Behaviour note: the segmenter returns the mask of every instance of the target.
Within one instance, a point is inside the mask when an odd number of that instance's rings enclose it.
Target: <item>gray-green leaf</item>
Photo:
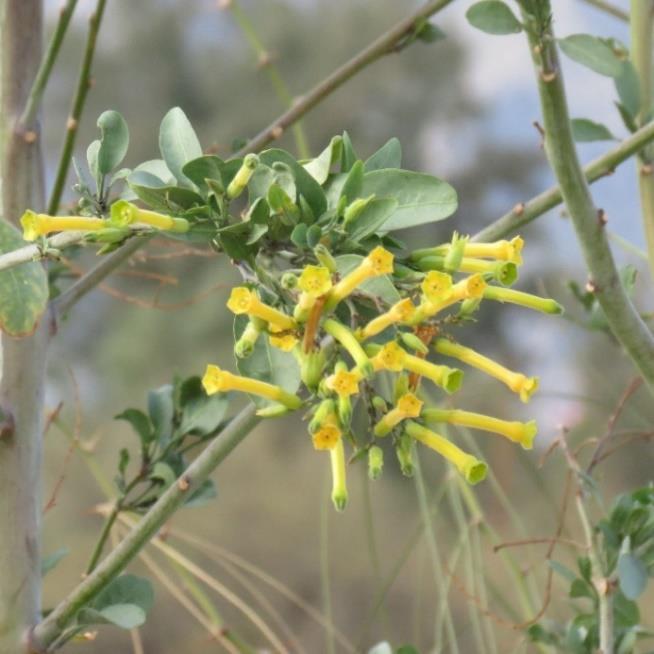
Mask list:
[[[32,333],[46,308],[48,299],[48,284],[47,275],[42,265],[37,262],[28,262],[0,271],[0,329],[11,336],[24,336]],[[0,218],[0,253],[11,252],[25,245],[20,232],[10,224]]]
[[[183,174],[182,170],[185,164],[202,156],[202,149],[195,132],[184,112],[179,107],[175,107],[166,114],[161,123],[159,137],[159,145],[162,156],[171,172],[180,183],[192,186],[192,182]]]
[[[646,568],[642,561],[632,553],[624,552],[619,555],[617,568],[618,576],[621,590],[628,599],[635,600],[642,594],[646,587],[648,579],[648,573]]]
[[[480,30],[492,35],[504,35],[522,32],[522,26],[511,10],[505,3],[500,0],[483,0],[472,5],[466,13],[466,17],[470,24]]]
[[[123,160],[127,152],[129,144],[129,132],[127,124],[121,114],[115,111],[110,110],[102,113],[98,119],[97,125],[101,132],[100,146],[97,157],[98,172],[102,175],[108,174],[119,166]]]
[[[600,74],[615,78],[619,77],[622,72],[622,63],[607,44],[597,37],[586,34],[575,34],[559,40],[560,47],[566,56]]]
[[[621,104],[634,119],[640,111],[640,90],[638,76],[632,61],[624,61],[622,64],[622,70],[620,75],[614,78],[614,82]]]
[[[580,142],[589,142],[598,141],[615,140],[615,137],[607,127],[600,123],[597,123],[588,119],[580,118],[571,120],[574,140]]]
[[[397,169],[383,169],[364,174],[363,186],[360,193],[362,198],[373,194],[378,198],[386,197],[397,199],[398,206],[381,228],[385,231],[402,229],[448,218],[456,209],[458,205],[456,190],[450,185],[439,179],[426,174]]]
[[[397,138],[393,137],[367,159],[365,163],[365,171],[368,172],[375,170],[390,168],[400,168],[402,159],[402,151],[400,142]]]

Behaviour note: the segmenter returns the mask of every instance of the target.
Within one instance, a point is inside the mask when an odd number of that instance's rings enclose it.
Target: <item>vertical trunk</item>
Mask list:
[[[47,330],[44,319],[33,335],[19,340],[0,334],[0,408],[12,418],[5,423],[10,427],[0,431],[0,654],[22,654],[28,651],[26,640],[29,629],[40,617],[40,572],[39,535],[41,508],[40,477],[43,398]],[[43,197],[41,150],[37,125],[29,125],[17,130],[16,121],[22,110],[41,56],[42,26],[42,0],[0,0],[0,218],[15,222],[25,208],[42,208]]]

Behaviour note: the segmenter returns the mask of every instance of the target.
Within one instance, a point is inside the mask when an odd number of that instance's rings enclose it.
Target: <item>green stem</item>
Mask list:
[[[637,124],[641,125],[650,118],[654,102],[653,76],[654,72],[653,48],[654,12],[654,2],[650,0],[631,0],[631,59],[637,74],[640,93],[640,108]],[[640,151],[637,156],[637,164],[642,216],[649,258],[650,271],[654,277],[654,161],[652,148],[648,147]]]
[[[604,225],[593,202],[587,182],[579,161],[574,143],[562,75],[550,17],[551,11],[549,0],[544,0],[538,4],[541,18],[535,19],[523,11],[523,18],[527,23],[530,49],[534,54],[544,124],[546,153],[558,181],[580,244],[591,277],[590,281],[612,331],[640,371],[650,390],[654,393],[654,338],[627,296],[611,253]]]
[[[91,86],[91,71],[98,35],[106,4],[106,0],[98,0],[95,10],[89,21],[89,31],[71,112],[66,125],[66,134],[60,157],[54,184],[48,205],[47,213],[53,216],[57,213],[65,185],[78,129],[88,92]]]
[[[53,67],[58,55],[78,0],[68,0],[59,11],[59,18],[54,32],[50,41],[35,78],[23,112],[19,120],[22,129],[29,127],[35,118],[39,107]]]
[[[260,420],[255,414],[255,406],[249,405],[238,414],[221,433],[189,466],[183,474],[184,484],[174,484],[166,490],[152,507],[121,542],[67,597],[63,599],[47,617],[34,628],[32,638],[35,648],[45,651],[52,645],[75,617],[79,610],[89,602],[118,575],[182,504],[186,498],[196,490],[210,474],[256,426]]]
[[[472,240],[489,242],[501,239],[515,232],[520,228],[528,224],[563,202],[563,197],[559,186],[553,186],[526,203],[521,203],[476,234]],[[642,127],[613,148],[591,162],[583,168],[583,173],[588,183],[592,183],[608,175],[612,174],[616,167],[634,155],[654,139],[654,121]]]
[[[112,509],[104,524],[99,538],[95,546],[86,569],[86,575],[90,574],[96,567],[101,557],[105,545],[111,532],[112,528],[122,509],[122,502],[124,498],[124,494],[116,500]]]
[[[247,14],[242,9],[236,0],[232,0],[229,6],[235,21],[243,33],[255,54],[259,65],[266,70],[276,94],[282,105],[293,107],[293,97],[278,68],[272,60],[270,54],[263,44]],[[299,158],[310,158],[310,150],[305,132],[301,121],[296,121],[292,128]]]
[[[398,45],[413,32],[418,24],[449,5],[454,0],[429,0],[412,14],[398,23],[362,50],[342,66],[333,72],[315,87],[302,96],[300,100],[247,143],[235,156],[241,156],[247,152],[260,150],[266,145],[279,138],[287,128],[296,122],[328,96],[369,65],[387,55],[395,52]]]
[[[331,503],[326,499],[322,503],[320,517],[320,568],[321,590],[323,605],[323,610],[327,623],[333,627],[333,616],[331,596],[331,580],[329,554],[329,516],[331,509]],[[335,654],[336,650],[333,629],[327,629],[325,632],[325,643],[327,654]],[[328,499],[331,493],[331,477],[327,474],[325,482],[325,494]]]

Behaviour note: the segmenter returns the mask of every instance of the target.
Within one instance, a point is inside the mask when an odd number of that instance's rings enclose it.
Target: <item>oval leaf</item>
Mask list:
[[[646,568],[640,559],[628,552],[624,552],[619,556],[617,568],[620,587],[626,598],[631,600],[635,600],[642,594],[646,587],[648,579],[648,573]]]
[[[46,308],[48,299],[48,284],[47,275],[42,265],[37,262],[28,262],[0,271],[0,329],[11,336],[23,336],[31,334],[34,330]],[[24,246],[25,244],[19,231],[7,222],[0,218],[0,253],[10,252]]]
[[[346,230],[353,241],[359,241],[378,230],[384,224],[397,208],[398,204],[394,198],[382,198],[371,200],[356,219],[346,225]]]
[[[110,110],[102,113],[98,119],[97,125],[101,132],[100,144],[97,156],[97,164],[98,172],[102,175],[106,175],[118,167],[123,160],[127,152],[129,143],[129,130],[126,122],[120,113]]]
[[[586,34],[575,34],[559,40],[560,47],[566,56],[600,74],[616,78],[620,76],[623,70],[622,63],[616,56],[611,48],[599,38]]]
[[[397,138],[393,137],[367,159],[365,163],[365,171],[368,172],[375,170],[390,168],[400,168],[402,159],[402,151],[400,142]]]
[[[448,218],[456,209],[458,204],[456,191],[451,185],[430,175],[397,169],[383,169],[364,174],[363,186],[360,195],[366,197],[373,194],[378,198],[394,198],[399,205],[383,225],[384,232],[411,227]]]
[[[183,174],[183,168],[185,164],[202,156],[202,150],[196,134],[187,117],[180,107],[175,107],[166,114],[161,123],[159,137],[159,145],[162,156],[171,172],[180,183],[192,186],[192,182]]]
[[[504,35],[522,32],[522,25],[507,5],[499,0],[484,0],[471,6],[466,13],[466,17],[469,23],[476,28],[489,34],[498,35]]]
[[[588,119],[581,118],[571,120],[573,135],[576,142],[589,142],[598,141],[615,140],[615,136],[610,131],[607,127],[602,124],[594,122]]]

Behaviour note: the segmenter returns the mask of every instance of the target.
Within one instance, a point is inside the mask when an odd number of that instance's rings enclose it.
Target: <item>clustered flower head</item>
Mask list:
[[[450,243],[413,252],[398,264],[393,253],[382,246],[374,247],[351,271],[340,275],[323,243],[314,250],[315,258],[300,269],[283,271],[282,293],[271,294],[265,285],[244,285],[233,288],[226,306],[236,315],[248,318],[235,345],[236,358],[250,357],[259,339],[267,339],[269,346],[295,355],[304,387],[295,393],[255,378],[228,373],[214,365],[209,365],[202,381],[207,394],[238,390],[271,402],[259,411],[262,416],[276,416],[302,409],[307,413],[309,437],[316,450],[329,452],[333,481],[332,500],[339,511],[347,504],[345,441],[356,455],[367,452],[370,478],[378,478],[383,466],[382,442],[392,442],[403,474],[412,475],[414,443],[419,442],[448,460],[471,485],[486,478],[486,464],[437,432],[438,425],[451,424],[496,433],[530,450],[537,431],[536,422],[509,421],[463,410],[435,407],[431,387],[449,395],[459,390],[465,372],[449,364],[456,360],[497,379],[526,403],[538,389],[538,378],[513,371],[453,339],[450,329],[473,315],[483,300],[514,303],[546,313],[561,313],[559,303],[508,288],[517,278],[523,244],[521,237],[490,243],[476,243],[455,233]],[[391,304],[374,295],[368,282],[382,276],[393,283],[398,298]],[[368,428],[353,427],[353,415],[357,402],[368,421]],[[369,316],[358,308],[362,299],[375,306],[375,315]]]

